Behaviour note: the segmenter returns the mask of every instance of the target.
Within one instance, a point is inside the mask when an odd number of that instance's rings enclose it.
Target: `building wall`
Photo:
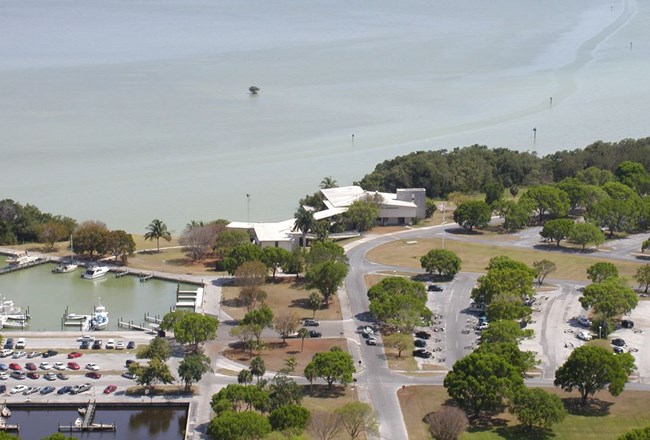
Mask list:
[[[397,189],[396,193],[397,199],[403,201],[412,202],[416,204],[417,208],[415,216],[421,219],[426,218],[426,190],[423,188],[407,188],[405,189]]]
[[[291,241],[286,240],[284,241],[258,241],[257,243],[262,249],[268,247],[279,247],[284,249],[288,251],[292,251],[294,247],[293,246]]]

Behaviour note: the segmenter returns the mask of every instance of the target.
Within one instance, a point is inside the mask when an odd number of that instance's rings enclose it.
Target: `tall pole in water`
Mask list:
[[[247,223],[250,223],[250,194],[247,193],[246,195],[247,199]]]

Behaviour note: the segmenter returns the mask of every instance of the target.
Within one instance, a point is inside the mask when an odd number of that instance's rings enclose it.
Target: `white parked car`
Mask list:
[[[576,335],[578,339],[584,340],[585,341],[589,341],[592,339],[592,335],[589,332],[585,331],[581,331]]]
[[[115,345],[115,349],[117,350],[121,350],[125,349],[125,345],[123,341],[117,341]]]
[[[17,351],[19,352],[14,352],[12,357],[15,359],[21,358],[26,356],[27,354],[26,352],[22,351]]]
[[[113,339],[108,339],[107,343],[106,341],[105,349],[114,349],[115,347],[115,340]]]
[[[576,319],[579,324],[586,327],[590,327],[592,325],[592,321],[585,316],[578,316],[577,319]]]
[[[55,362],[53,366],[55,369],[60,370],[64,370],[66,369],[66,365],[61,362]]]
[[[26,346],[26,340],[24,337],[20,337],[17,341],[15,347],[17,349],[24,349]]]
[[[53,367],[47,362],[42,362],[41,364],[40,362],[39,368],[43,370],[49,370]]]
[[[10,394],[16,394],[24,392],[28,387],[24,385],[18,385],[10,390]]]
[[[1,372],[0,375],[0,380],[8,380],[9,378],[9,374],[5,372]]]
[[[100,369],[100,367],[94,363],[90,363],[86,364],[85,368],[92,371],[99,371]]]

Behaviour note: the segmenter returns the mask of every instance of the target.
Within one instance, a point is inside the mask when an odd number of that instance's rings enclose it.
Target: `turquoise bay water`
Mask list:
[[[66,274],[54,274],[50,272],[53,266],[46,264],[0,276],[0,294],[24,309],[28,306],[32,318],[28,331],[51,330],[61,330],[61,318],[68,306],[70,313],[91,314],[100,299],[109,313],[110,322],[108,330],[117,330],[117,320],[132,321],[139,325],[143,323],[145,313],[162,316],[175,305],[177,284],[153,279],[142,284],[137,277],[127,276],[117,278],[112,274],[97,280],[87,280],[80,278],[81,270]],[[69,327],[65,330],[78,331],[76,327]],[[0,266],[4,266],[4,262],[0,260]],[[193,288],[181,285],[181,288]]]
[[[313,192],[324,175],[348,185],[385,159],[414,150],[481,144],[547,153],[561,149],[579,147],[595,141],[648,136],[647,115],[650,110],[650,46],[647,42],[650,4],[633,0],[503,0],[377,1],[357,3],[341,0],[220,0],[149,0],[141,3],[122,0],[6,0],[0,6],[0,114],[1,195],[77,218],[104,220],[110,228],[142,233],[153,218],[161,218],[176,234],[192,219],[228,218],[253,221],[291,218],[301,196]],[[246,92],[253,83],[262,89],[257,97]]]

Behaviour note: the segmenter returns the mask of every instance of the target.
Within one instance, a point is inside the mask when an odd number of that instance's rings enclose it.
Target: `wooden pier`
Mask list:
[[[115,272],[115,276],[116,278],[120,278],[122,277],[130,274],[130,271],[127,269],[119,271],[117,271]]]
[[[29,268],[44,264],[49,262],[49,258],[41,257],[40,258],[32,262],[15,266],[7,266],[0,269],[0,275],[13,272],[20,270]]]
[[[145,331],[143,332],[153,333],[157,333],[157,329],[149,327],[142,325],[135,324],[131,321],[128,322],[121,319],[118,319],[117,323],[119,327],[126,328],[130,330]]]
[[[160,318],[157,314],[155,317],[150,315],[147,313],[146,312],[144,318],[146,322],[150,322],[152,323],[159,324],[162,322],[162,318]]]
[[[76,423],[69,426],[63,426],[59,425],[58,428],[59,432],[77,432],[100,431],[116,431],[116,427],[115,423],[109,424],[97,424],[93,423],[97,406],[95,401],[91,402],[89,401],[85,411],[83,420],[80,424]]]
[[[141,274],[140,277],[140,282],[145,282],[155,277],[153,273],[148,273],[150,274]]]

